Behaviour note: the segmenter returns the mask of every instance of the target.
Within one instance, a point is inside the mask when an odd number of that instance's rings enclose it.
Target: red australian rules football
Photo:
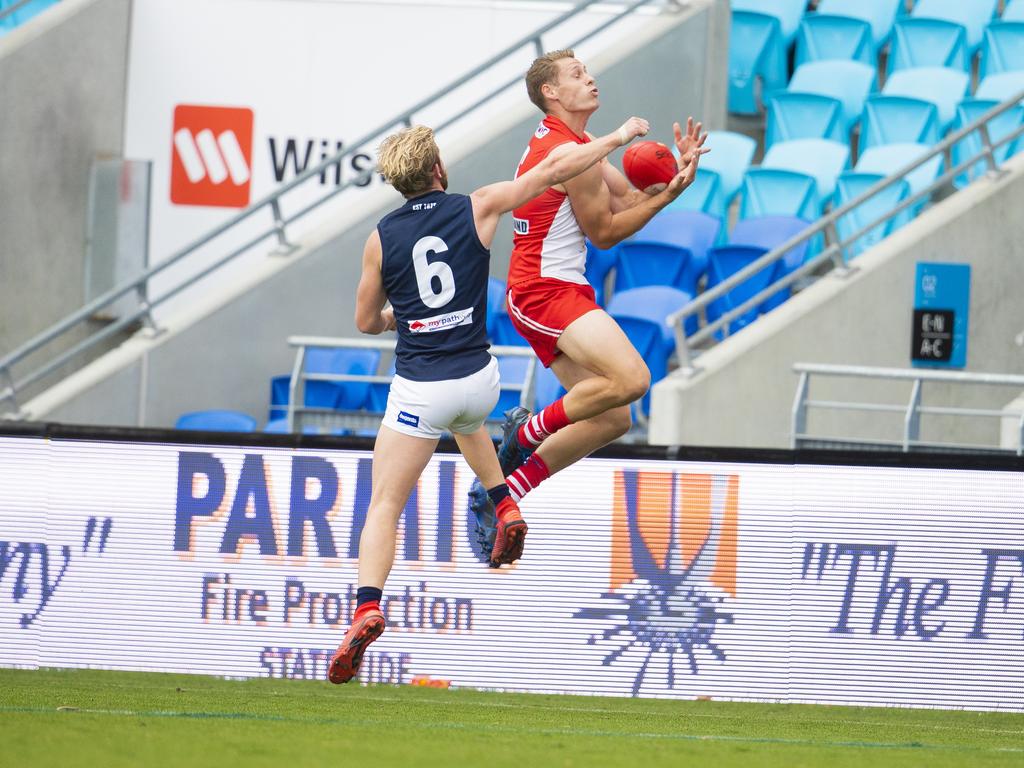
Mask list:
[[[644,141],[632,144],[626,150],[623,157],[623,169],[627,178],[636,188],[648,193],[660,192],[678,172],[677,162],[670,148],[663,143],[652,141]]]

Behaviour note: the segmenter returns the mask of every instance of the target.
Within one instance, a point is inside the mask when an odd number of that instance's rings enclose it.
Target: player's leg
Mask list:
[[[393,564],[398,520],[413,489],[435,450],[439,439],[402,434],[383,425],[378,434],[374,449],[371,498],[364,527],[360,538],[358,585],[382,589]]]
[[[452,385],[462,391],[465,405],[450,425],[461,452],[477,478],[471,491],[471,507],[477,519],[482,554],[486,554],[492,568],[511,563],[521,557],[527,531],[527,526],[510,494],[490,436],[484,424],[496,405],[499,396],[500,384],[497,361],[493,361],[482,370]]]
[[[486,427],[482,426],[471,434],[455,434],[455,438],[464,457],[481,484],[477,494],[485,490],[489,504],[485,503],[487,514],[485,520],[478,520],[482,529],[482,546],[494,539],[490,546],[490,566],[495,567],[513,562],[521,557],[528,528],[502,474],[493,443]]]
[[[548,446],[536,456],[542,459],[552,474],[628,431],[630,425],[629,404],[645,395],[650,383],[650,373],[644,361],[616,322],[603,310],[595,309],[574,320],[559,336],[556,345],[561,354],[552,360],[550,367],[568,391],[565,396],[529,419],[518,432],[519,443],[525,447]],[[548,447],[550,440],[564,432],[568,433]]]
[[[437,382],[414,382],[395,376],[391,385],[386,412],[374,448],[371,497],[360,541],[357,605],[352,624],[331,660],[327,676],[332,683],[345,683],[356,675],[366,648],[385,630],[385,620],[380,608],[384,585],[393,564],[397,523],[414,486],[432,455],[443,430],[433,424],[444,424],[449,417],[443,398],[437,397]]]

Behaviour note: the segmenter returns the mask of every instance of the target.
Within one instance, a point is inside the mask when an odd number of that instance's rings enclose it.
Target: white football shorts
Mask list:
[[[490,363],[479,371],[464,378],[428,382],[414,381],[395,375],[391,383],[386,410],[382,425],[404,434],[425,438],[439,438],[445,431],[467,435],[477,431],[497,404],[500,386],[498,362],[492,357]]]

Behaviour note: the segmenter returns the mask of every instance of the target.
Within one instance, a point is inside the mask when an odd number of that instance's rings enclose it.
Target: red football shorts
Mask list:
[[[549,368],[551,363],[560,353],[556,346],[557,341],[563,331],[575,320],[591,311],[601,308],[595,303],[595,292],[591,286],[552,278],[536,278],[517,283],[509,287],[507,295],[508,312],[513,325],[518,332],[531,346],[544,366]]]

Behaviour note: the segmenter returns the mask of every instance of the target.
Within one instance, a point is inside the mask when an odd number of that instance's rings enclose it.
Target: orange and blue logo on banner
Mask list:
[[[603,665],[640,660],[631,692],[638,694],[653,658],[660,653],[667,654],[668,687],[674,687],[677,656],[683,657],[693,675],[699,671],[699,660],[708,656],[722,663],[726,654],[712,641],[718,624],[734,622],[732,614],[721,611],[722,604],[737,596],[738,502],[739,480],[738,476],[627,470],[618,470],[615,476],[608,591],[602,595],[603,606],[579,609],[577,617],[610,623],[609,627],[588,642],[610,648]]]

